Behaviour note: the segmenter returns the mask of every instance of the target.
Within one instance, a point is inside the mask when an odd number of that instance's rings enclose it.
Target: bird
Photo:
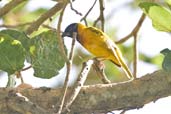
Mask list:
[[[108,35],[99,29],[95,27],[88,27],[83,24],[79,23],[73,23],[67,26],[62,34],[62,37],[69,37],[73,38],[75,32],[76,34],[76,40],[86,49],[92,54],[99,60],[101,61],[108,60],[115,64],[117,66],[122,68],[128,78],[128,79],[133,80],[134,78],[134,77],[126,64],[122,56],[121,52],[117,46],[110,38]]]
[[[171,50],[167,48],[165,49],[163,49],[160,53],[164,55],[164,60],[163,58],[162,66],[163,70],[168,71],[166,72],[171,72]]]

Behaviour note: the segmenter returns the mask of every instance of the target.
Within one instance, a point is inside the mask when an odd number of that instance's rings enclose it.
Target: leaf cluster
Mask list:
[[[171,18],[171,0],[165,0],[166,5],[167,3],[168,8],[159,4],[151,2],[143,2],[139,4],[139,6],[147,16],[151,19],[153,27],[157,30],[160,31],[167,32],[171,32],[171,20],[170,22]],[[171,69],[171,53],[170,55],[171,51],[167,48],[165,49],[164,49],[160,52],[164,55],[164,59],[162,64],[162,68],[167,71],[170,71]]]
[[[24,66],[24,62],[26,61],[30,63],[34,70],[34,76],[42,78],[50,78],[57,75],[58,74],[60,69],[63,67],[65,62],[63,58],[60,53],[60,49],[58,43],[56,32],[50,30],[46,32],[42,32],[41,34],[37,35],[32,38],[28,37],[24,32],[20,32],[15,30],[6,29],[8,30],[2,30],[0,33],[0,69],[7,72],[10,75],[22,70]]]

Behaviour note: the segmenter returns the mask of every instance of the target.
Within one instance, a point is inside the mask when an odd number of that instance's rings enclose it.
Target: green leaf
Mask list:
[[[16,78],[15,74],[11,74],[13,75],[8,75],[8,81],[6,87],[15,87],[16,83]]]
[[[163,70],[170,72],[171,72],[171,50],[170,50],[167,48],[161,51],[161,53],[165,56],[163,61],[162,66]]]
[[[60,69],[63,67],[65,62],[61,54],[60,53],[60,47],[59,47],[56,33],[52,31],[46,31],[48,32],[44,32],[38,35],[33,38],[32,39],[32,44],[30,48],[31,59],[31,63],[33,67],[34,71],[34,76],[42,78],[49,78],[53,77],[58,74]]]
[[[30,61],[30,55],[29,51],[31,43],[31,39],[23,32],[22,32],[15,30],[9,29],[4,30],[0,31],[0,34],[7,34],[8,35],[14,39],[20,41],[23,47],[25,48],[26,52],[26,57],[27,61]]]
[[[17,71],[21,70],[23,68],[25,59],[25,50],[22,45],[20,41],[14,39],[10,36],[6,34],[0,33],[0,69],[4,71],[8,72],[9,75],[15,73]]]
[[[30,43],[30,38],[28,37],[27,36],[24,32],[16,31],[18,30],[6,29],[8,30],[4,30],[0,31],[0,33],[6,34],[12,37],[12,38],[17,40],[20,41],[24,48],[28,51],[29,51]]]
[[[155,3],[145,2],[143,2],[139,4],[140,7],[143,11],[152,21],[153,26],[156,30],[161,31],[167,32],[171,32],[171,12],[167,9],[166,8],[159,5]]]

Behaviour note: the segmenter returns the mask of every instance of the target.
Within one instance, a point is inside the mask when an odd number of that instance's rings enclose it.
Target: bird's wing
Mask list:
[[[125,72],[130,80],[131,78],[132,80],[133,76],[128,67],[124,61],[124,60],[121,53],[119,49],[113,41],[104,33],[100,30],[97,29],[93,27],[88,27],[88,30],[90,30],[93,37],[91,37],[91,42],[93,39],[93,43],[97,43],[98,41],[98,49],[102,49],[98,51],[104,51],[102,52],[98,52],[98,53],[96,52],[97,50],[94,51],[94,48],[92,52],[96,53],[96,55],[104,55],[104,58],[110,60],[115,64],[120,67],[122,67]]]
[[[112,56],[113,56],[111,61],[119,67],[121,66],[121,64],[118,56],[119,56],[117,52],[116,51],[118,50],[116,44],[104,33],[100,30],[93,27],[88,27],[89,30],[93,33],[95,34],[93,35],[97,35],[98,40],[100,40],[104,43],[101,44],[106,48],[107,48],[107,49]],[[105,45],[107,46],[104,46]]]
[[[87,29],[91,31],[93,33],[95,34],[93,35],[102,36],[104,35],[102,31],[94,27],[87,27]]]
[[[115,60],[112,60],[116,65],[121,66],[120,59],[119,60],[120,55],[117,53],[118,49],[116,45],[112,40],[108,39],[107,38],[106,42],[108,46],[109,49],[112,50],[113,55],[115,58]]]

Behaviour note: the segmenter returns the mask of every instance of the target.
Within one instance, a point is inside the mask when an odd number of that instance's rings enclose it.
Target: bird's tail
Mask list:
[[[124,60],[121,53],[117,48],[116,50],[115,50],[120,63],[122,68],[126,74],[129,79],[133,80],[134,78],[134,76],[133,75],[124,61]]]

